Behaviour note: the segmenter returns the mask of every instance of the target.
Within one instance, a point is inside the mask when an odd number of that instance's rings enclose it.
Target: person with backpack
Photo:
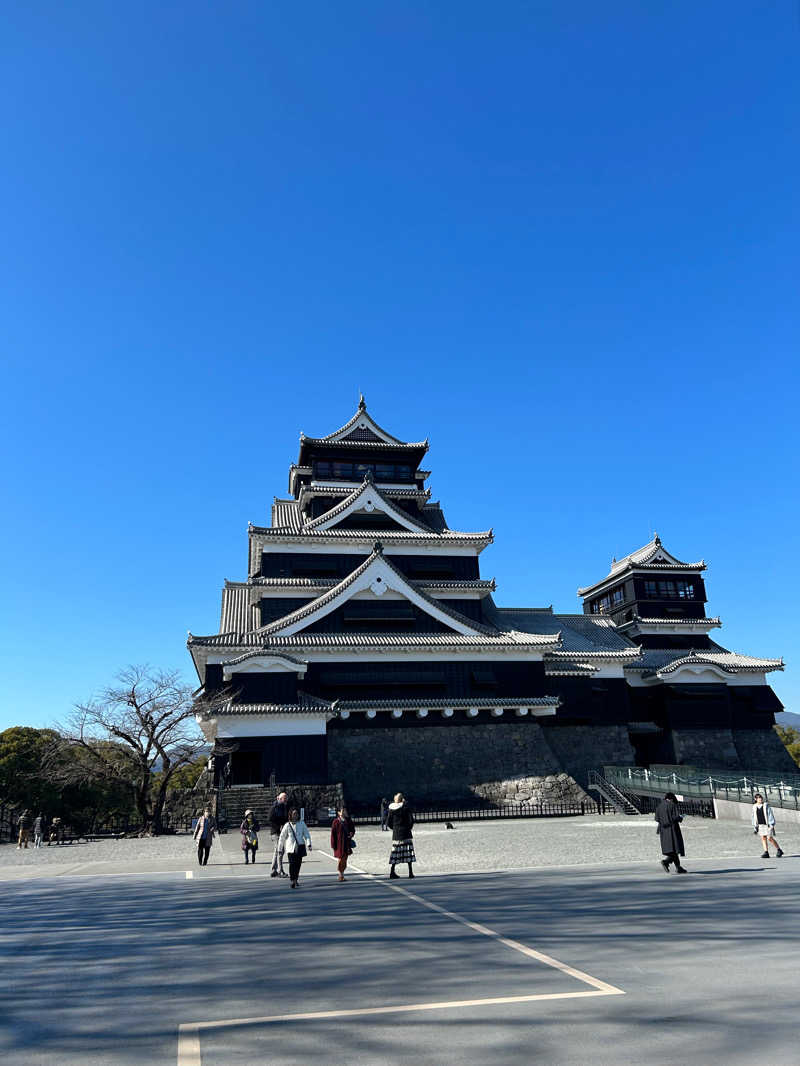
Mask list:
[[[299,875],[302,862],[308,851],[312,851],[312,844],[309,831],[297,808],[292,808],[289,813],[288,821],[283,826],[279,839],[279,848],[282,856],[285,852],[288,859],[290,884],[293,889],[299,887]]]
[[[776,848],[776,858],[783,857],[783,852],[774,836],[775,828],[775,817],[771,806],[765,802],[763,796],[755,793],[752,811],[752,822],[754,834],[759,835],[764,849],[761,858],[771,858],[768,845],[770,841]]]
[[[240,826],[240,830],[242,839],[241,848],[244,853],[245,863],[247,865],[252,854],[252,864],[256,863],[256,853],[258,849],[258,832],[260,828],[259,823],[251,809],[247,809],[244,813],[244,817]]]
[[[408,875],[409,879],[414,879],[413,864],[416,860],[414,848],[412,828],[414,824],[414,816],[402,793],[398,793],[394,796],[394,800],[389,806],[389,812],[387,822],[392,831],[392,846],[390,856],[390,880],[399,878],[394,867],[399,863],[408,863]]]

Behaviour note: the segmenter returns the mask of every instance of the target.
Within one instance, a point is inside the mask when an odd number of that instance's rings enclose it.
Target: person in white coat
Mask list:
[[[768,845],[770,841],[776,848],[776,857],[783,857],[783,852],[774,836],[775,830],[775,817],[771,807],[760,794],[755,794],[752,812],[752,823],[754,831],[761,838],[763,849],[762,858],[770,858]]]
[[[278,844],[278,852],[281,856],[285,853],[288,858],[290,885],[293,889],[299,887],[299,874],[303,857],[312,850],[312,843],[309,831],[297,808],[293,808],[289,813],[289,819],[281,831]]]

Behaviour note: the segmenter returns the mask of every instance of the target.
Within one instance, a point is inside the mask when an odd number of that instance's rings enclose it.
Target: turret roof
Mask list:
[[[642,547],[619,560],[613,559],[609,573],[602,579],[578,590],[578,595],[582,597],[587,595],[628,572],[635,570],[674,571],[701,571],[707,568],[704,560],[692,563],[682,562],[668,552],[663,546],[660,536],[656,533],[651,541]]]

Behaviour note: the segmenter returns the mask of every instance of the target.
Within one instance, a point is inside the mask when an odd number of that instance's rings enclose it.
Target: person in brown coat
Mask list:
[[[348,858],[353,849],[353,838],[355,834],[355,825],[344,805],[339,811],[331,826],[331,847],[334,857],[338,859],[338,881],[345,881],[344,872],[347,866]]]

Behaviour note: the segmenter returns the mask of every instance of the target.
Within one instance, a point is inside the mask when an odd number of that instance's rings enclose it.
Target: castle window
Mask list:
[[[621,604],[624,600],[624,586],[619,586],[612,591],[612,601],[613,605]]]
[[[644,594],[645,598],[658,598],[658,583],[653,580],[645,580],[644,585]]]

